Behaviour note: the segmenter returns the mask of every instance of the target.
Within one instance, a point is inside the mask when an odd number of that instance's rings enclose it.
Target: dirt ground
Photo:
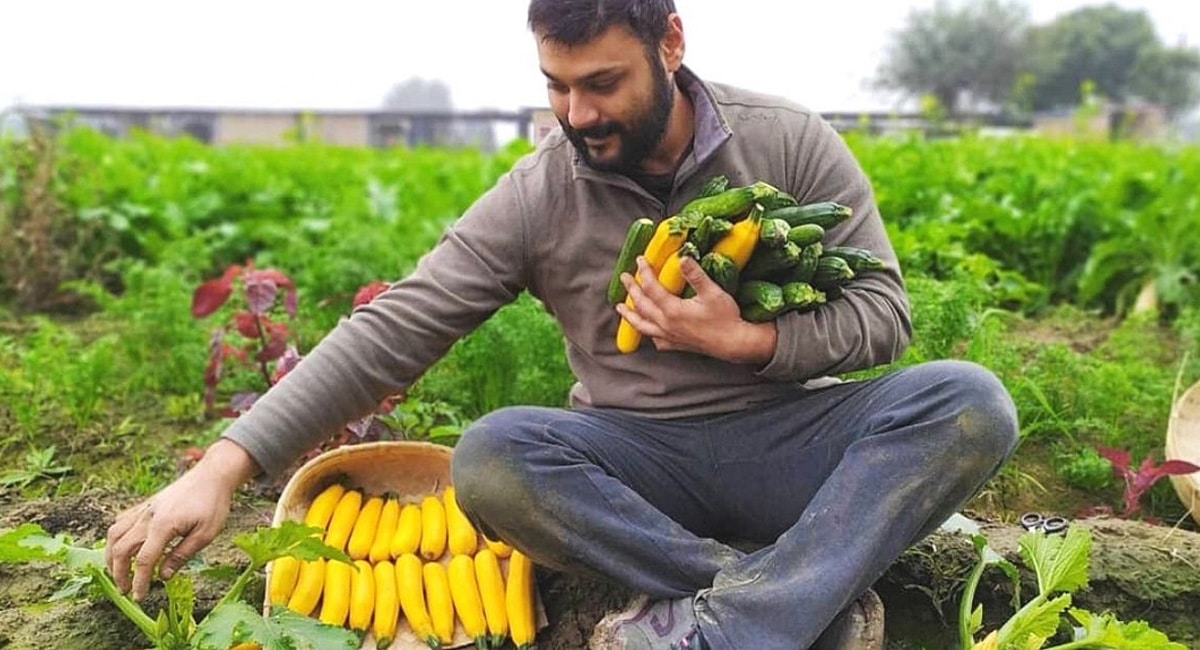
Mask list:
[[[1096,540],[1092,588],[1076,600],[1079,605],[1100,611],[1107,608],[1144,618],[1196,650],[1200,650],[1200,573],[1200,534],[1120,520],[1086,521]],[[0,647],[15,650],[129,650],[147,647],[138,630],[107,602],[46,602],[61,584],[46,567],[0,565]],[[906,554],[876,585],[887,609],[888,643],[891,650],[946,647],[954,632],[954,605],[975,555],[964,537],[936,535]],[[584,648],[591,629],[605,612],[622,606],[633,594],[614,585],[541,571],[538,584],[550,625],[539,634],[539,650],[578,650]],[[114,515],[134,498],[95,491],[77,496],[21,502],[0,495],[0,529],[35,522],[51,533],[68,533],[84,545],[101,540]],[[236,503],[224,533],[201,554],[207,564],[243,568],[245,560],[230,541],[232,535],[269,523],[273,503],[245,498]],[[1000,575],[991,575],[981,584],[980,597],[987,612],[1003,612],[1012,593]],[[984,533],[997,551],[1014,558],[1019,528],[997,522],[985,525]],[[202,616],[215,604],[225,585],[199,578],[197,612]],[[144,606],[153,613],[166,601],[160,590],[153,592]],[[263,586],[260,580],[247,591],[251,602],[261,602]]]

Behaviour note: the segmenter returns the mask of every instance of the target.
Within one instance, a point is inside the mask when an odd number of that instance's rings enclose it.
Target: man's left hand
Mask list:
[[[774,355],[776,340],[775,323],[752,323],[742,320],[737,302],[705,273],[697,261],[690,257],[683,260],[681,268],[685,278],[696,294],[687,300],[674,295],[661,286],[644,256],[637,259],[638,282],[628,273],[621,278],[637,310],[631,310],[623,303],[617,306],[618,312],[661,351],[684,351],[704,354],[734,363],[766,363]]]

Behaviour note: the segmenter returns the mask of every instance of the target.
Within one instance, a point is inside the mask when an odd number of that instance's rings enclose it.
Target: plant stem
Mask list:
[[[978,583],[986,566],[986,562],[981,551],[980,557],[966,583],[960,605],[959,620],[959,631],[962,650],[970,650],[974,643],[972,632],[969,628],[972,608]]]
[[[252,562],[238,577],[230,588],[216,604],[212,609],[215,610],[222,605],[240,599],[245,588],[253,575],[262,565]]]
[[[157,624],[138,604],[120,592],[113,581],[101,569],[95,569],[91,572],[102,592],[115,604],[117,608],[139,628],[147,638],[157,645],[159,641]]]
[[[265,350],[269,344],[264,328],[262,326],[262,315],[254,314],[256,328],[261,345],[260,351]],[[259,360],[259,369],[265,381],[268,388],[274,385],[265,360]]]

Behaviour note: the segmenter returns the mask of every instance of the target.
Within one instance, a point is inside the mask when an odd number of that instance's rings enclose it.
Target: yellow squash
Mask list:
[[[321,597],[326,573],[326,560],[321,557],[316,560],[303,562],[300,569],[296,587],[291,595],[287,604],[287,608],[303,616],[307,616],[312,613]]]
[[[488,646],[487,625],[476,577],[473,557],[469,555],[456,555],[450,561],[447,573],[454,607],[467,635],[474,640],[477,650],[486,650]]]
[[[391,559],[390,545],[395,533],[401,507],[397,498],[393,495],[386,495],[377,530],[368,556],[371,562],[375,563],[386,560]]]
[[[295,557],[283,556],[272,561],[270,579],[268,590],[269,600],[272,605],[282,606],[286,605],[297,583],[301,565],[301,561]]]
[[[332,516],[336,506],[345,492],[345,487],[339,483],[333,483],[320,492],[310,505],[304,519],[306,525],[322,528],[326,528]]]
[[[346,622],[350,606],[352,574],[355,570],[353,565],[338,561],[327,561],[319,619],[322,623],[339,627],[343,626]]]
[[[511,554],[514,548],[502,541],[494,541],[484,536],[484,540],[487,547],[499,558],[508,558]]]
[[[434,561],[440,558],[445,551],[448,537],[445,508],[441,499],[432,495],[424,498],[421,504],[422,524],[422,530],[420,546],[420,556],[428,561]]]
[[[269,602],[273,605],[286,606],[297,583],[302,562],[295,557],[285,556],[273,561],[271,567],[271,577],[268,589]],[[309,506],[304,518],[304,523],[309,526],[325,529],[337,503],[346,489],[339,483],[333,483],[322,490]]]
[[[384,503],[383,497],[377,495],[369,497],[362,507],[355,521],[347,546],[347,553],[353,560],[364,559],[368,557],[374,542]]]
[[[476,530],[457,504],[455,487],[449,485],[443,494],[448,534],[448,546],[452,555],[473,555],[476,550],[478,542],[478,534]]]
[[[342,495],[335,508],[327,529],[324,540],[326,544],[344,552],[348,540],[352,532],[362,504],[363,496],[362,492],[356,489],[349,489]]]
[[[417,637],[435,650],[441,647],[441,642],[434,630],[425,599],[422,563],[420,558],[413,554],[405,554],[398,558],[395,563],[397,584],[400,605],[410,626]]]
[[[455,630],[455,615],[450,587],[446,568],[439,562],[428,562],[423,565],[423,576],[426,601],[434,632],[441,643],[447,645],[452,644]]]
[[[477,582],[490,635],[490,646],[500,648],[508,634],[509,624],[505,604],[505,586],[502,571],[497,558],[489,549],[485,548],[478,551],[474,557]]]
[[[400,609],[396,570],[392,562],[388,560],[377,562],[373,567],[375,594],[372,631],[375,638],[377,648],[387,648],[395,637],[397,629]]]
[[[419,548],[422,537],[422,513],[419,504],[404,504],[400,513],[395,532],[389,546],[390,554],[394,559],[408,553],[416,553]]]
[[[730,232],[713,246],[711,252],[724,255],[730,259],[739,270],[744,269],[751,257],[759,240],[763,210],[761,205],[755,204],[746,218],[734,224]]]
[[[528,650],[535,640],[536,630],[534,577],[533,563],[518,550],[514,550],[509,562],[509,571],[506,589],[506,607],[509,618],[511,640],[519,650]]]
[[[643,255],[657,278],[669,258],[677,252],[686,241],[689,231],[683,224],[679,217],[675,216],[662,221],[657,228]],[[626,354],[635,352],[640,345],[643,335],[622,317],[617,329],[616,344],[619,351]],[[632,297],[626,297],[625,305],[631,309],[635,309]]]
[[[351,580],[351,588],[348,624],[350,629],[364,634],[370,626],[375,605],[376,597],[374,570],[370,562],[363,560],[355,560]]]

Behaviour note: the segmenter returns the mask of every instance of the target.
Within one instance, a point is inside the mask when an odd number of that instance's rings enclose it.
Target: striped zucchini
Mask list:
[[[615,305],[625,301],[628,292],[621,280],[621,275],[625,273],[636,274],[636,258],[644,252],[655,233],[656,227],[652,220],[647,218],[640,218],[633,222],[628,229],[625,241],[617,258],[607,291],[607,299],[610,304]]]
[[[833,246],[825,249],[824,255],[843,259],[855,274],[867,271],[880,270],[885,268],[884,262],[871,251],[865,248],[846,246]]]
[[[821,242],[825,234],[824,228],[818,224],[814,223],[806,223],[790,228],[787,237],[788,241],[802,247]]]
[[[788,222],[790,226],[794,227],[805,224],[812,223],[819,225],[826,230],[830,229],[848,219],[853,215],[852,208],[830,201],[778,208],[767,213],[766,218],[781,218]]]

